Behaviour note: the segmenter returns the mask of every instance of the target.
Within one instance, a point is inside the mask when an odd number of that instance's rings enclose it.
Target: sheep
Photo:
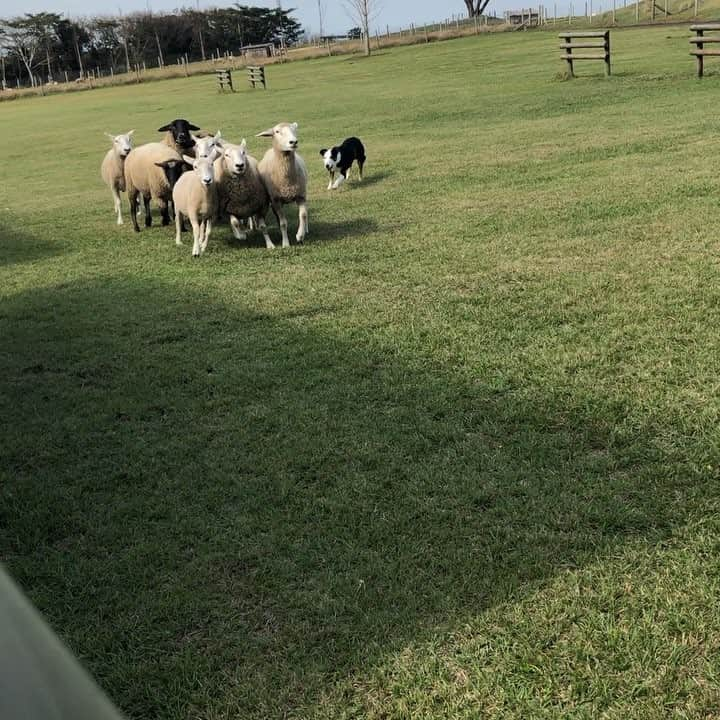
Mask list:
[[[208,157],[214,148],[222,149],[223,143],[220,131],[218,130],[214,136],[201,136],[191,135],[192,139],[196,145],[192,148],[193,152],[187,151],[187,154],[199,158]]]
[[[166,135],[161,142],[175,150],[180,155],[184,154],[193,155],[194,141],[190,131],[200,131],[199,127],[184,119],[176,119],[158,129],[158,132],[165,132]]]
[[[307,173],[304,161],[296,151],[298,144],[297,135],[298,123],[280,123],[272,128],[257,134],[257,137],[272,137],[272,146],[265,154],[259,164],[259,171],[268,189],[271,205],[280,225],[282,236],[282,247],[290,247],[287,232],[287,223],[282,206],[296,201],[299,209],[299,222],[296,239],[299,244],[303,242],[308,230],[308,216],[306,200],[307,194]]]
[[[142,193],[145,210],[145,224],[148,228],[153,224],[150,212],[150,198],[156,199],[161,212],[163,226],[170,223],[168,203],[172,198],[172,188],[186,168],[182,156],[163,143],[148,143],[134,149],[125,162],[125,178],[134,230],[140,232],[137,220],[138,195]]]
[[[266,248],[271,249],[275,247],[269,236],[264,218],[270,205],[269,195],[266,186],[259,173],[257,160],[246,153],[246,141],[244,138],[239,145],[223,143],[222,154],[215,162],[215,171],[217,182],[219,212],[229,215],[233,235],[240,240],[245,240],[245,234],[241,231],[239,219],[253,220],[262,233],[266,243]]]
[[[182,215],[190,220],[193,230],[193,257],[199,257],[206,249],[212,227],[212,222],[217,210],[217,189],[214,180],[214,165],[218,151],[214,149],[208,158],[192,158],[186,155],[182,159],[193,168],[192,172],[187,172],[178,180],[173,190],[173,200],[175,208],[176,236],[176,245],[182,245],[181,235],[182,229]]]
[[[112,147],[105,156],[101,165],[101,177],[111,190],[114,202],[114,209],[117,215],[117,225],[123,225],[120,193],[125,191],[126,186],[124,172],[125,159],[132,149],[132,136],[135,131],[131,129],[128,133],[114,136],[109,133],[104,133],[112,142]]]

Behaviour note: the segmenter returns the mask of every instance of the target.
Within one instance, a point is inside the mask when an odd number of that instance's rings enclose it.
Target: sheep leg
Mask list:
[[[210,234],[212,229],[212,220],[208,217],[201,226],[202,229],[204,226],[204,235],[201,244],[201,251],[203,254],[206,249],[209,241]]]
[[[200,248],[202,236],[202,229],[196,217],[189,217],[192,226],[193,232],[193,246],[192,257],[199,257],[201,253],[201,248]]]
[[[143,195],[143,199],[145,214],[145,227],[152,227],[152,219],[150,207],[150,196]]]
[[[171,221],[170,219],[168,202],[160,200],[158,204],[159,204],[161,214],[162,218],[162,225],[167,226]]]
[[[130,213],[133,224],[135,232],[141,232],[138,224],[137,217],[139,210],[138,195],[138,191],[134,188],[128,188],[128,196],[130,207]]]
[[[181,237],[181,233],[183,229],[183,224],[181,214],[180,212],[176,211],[175,218],[176,232],[175,243],[179,246],[183,244]]]
[[[282,241],[282,247],[285,248],[290,247],[290,245],[287,230],[288,224],[281,203],[273,203],[273,211],[276,216],[281,231]]]
[[[236,216],[232,215],[230,217],[230,222],[233,234],[235,238],[242,241],[246,239],[246,234],[241,230],[240,221]]]
[[[115,188],[112,188],[112,192],[114,201],[114,207],[117,217],[117,224],[122,226],[123,222],[121,208],[121,199],[119,191]]]
[[[298,243],[302,244],[308,231],[308,217],[307,206],[305,202],[298,202],[299,212],[299,225],[296,237]]]
[[[275,247],[269,235],[265,221],[262,216],[257,216],[254,220],[256,225],[261,231],[265,240],[266,244],[266,249],[274,249]]]

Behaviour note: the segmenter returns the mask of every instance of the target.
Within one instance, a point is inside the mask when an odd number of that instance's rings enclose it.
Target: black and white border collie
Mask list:
[[[320,154],[323,158],[324,165],[331,175],[327,190],[339,188],[349,176],[349,171],[352,164],[356,160],[359,170],[359,179],[362,180],[363,166],[366,160],[365,149],[362,142],[356,137],[351,137],[344,140],[340,146],[335,146],[330,149],[321,149]],[[339,176],[335,179],[335,172],[339,172]]]

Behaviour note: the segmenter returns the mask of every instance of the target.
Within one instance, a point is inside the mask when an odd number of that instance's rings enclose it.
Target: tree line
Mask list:
[[[241,46],[265,43],[289,46],[299,41],[303,33],[302,27],[291,15],[294,10],[270,9],[236,4],[230,7],[201,10],[185,8],[169,13],[138,12],[126,15],[70,19],[55,13],[30,13],[17,17],[0,20],[0,59],[2,88],[65,80],[66,75],[82,78],[99,70],[103,73],[128,72],[134,67],[147,65],[158,66],[177,63],[179,59],[191,61],[208,59],[218,53],[237,52]]]

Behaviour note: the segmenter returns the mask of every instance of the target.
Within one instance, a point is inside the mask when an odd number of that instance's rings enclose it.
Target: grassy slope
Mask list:
[[[553,79],[561,68],[552,33],[511,34],[400,49],[365,60],[338,58],[272,68],[269,91],[217,96],[208,77],[4,105],[0,114],[9,136],[0,188],[0,334],[1,338],[0,557],[119,704],[134,718],[593,718],[716,717],[719,679],[718,330],[720,324],[715,113],[718,73],[696,82],[683,28],[615,32],[616,76],[606,81],[591,63],[573,83]],[[97,178],[104,132],[137,128],[141,139],[172,117],[188,116],[231,137],[248,136],[289,115],[301,123],[303,151],[311,169],[310,243],[287,252],[232,245],[227,228],[218,228],[201,262],[175,248],[169,228],[134,234],[113,225],[110,197]],[[316,149],[351,132],[365,139],[369,155],[366,181],[329,198]],[[29,147],[53,150],[23,162]],[[337,101],[338,82],[353,88]]]

